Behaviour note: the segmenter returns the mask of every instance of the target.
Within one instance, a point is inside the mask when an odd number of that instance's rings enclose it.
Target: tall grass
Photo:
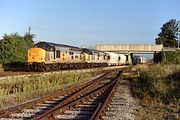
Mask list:
[[[180,102],[180,66],[174,65],[166,65],[159,64],[155,65],[149,66],[142,65],[138,66],[137,69],[139,72],[139,78],[133,80],[133,90],[136,96],[141,99],[146,103],[150,103],[154,102],[166,104],[179,104]]]
[[[80,81],[89,79],[99,73],[100,72],[91,72],[87,73],[83,72],[75,73],[77,72],[72,72],[70,73],[53,73],[55,74],[41,76],[35,75],[30,78],[23,78],[5,79],[0,81],[0,108],[2,108],[22,102],[26,101],[30,99],[35,98],[49,94],[64,88],[75,83]]]
[[[0,72],[3,72],[4,70],[2,64],[0,64]]]

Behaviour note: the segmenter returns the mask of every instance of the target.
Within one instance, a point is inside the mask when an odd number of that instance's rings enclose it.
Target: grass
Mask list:
[[[137,116],[140,117],[136,119],[150,119],[148,120],[155,119],[178,119],[178,114],[180,107],[180,66],[178,65],[171,64],[171,65],[160,64],[157,64],[153,65],[139,65],[134,68],[137,70],[136,74],[125,76],[126,79],[130,79],[132,83],[132,90],[134,94],[133,95],[140,100],[140,101],[142,108],[140,108]]]
[[[24,102],[30,99],[35,98],[42,96],[47,95],[60,90],[75,83],[92,78],[94,75],[101,73],[96,71],[97,72],[89,72],[87,73],[83,72],[75,73],[77,72],[63,73],[56,73],[48,75],[41,76],[35,75],[29,78],[23,78],[5,79],[0,81],[0,107],[1,109],[6,107],[9,106],[15,105],[19,103]]]
[[[161,102],[165,104],[178,103],[180,102],[180,66],[174,65],[168,65],[156,64],[158,65],[148,66],[142,66],[142,65],[137,67],[138,70],[140,75],[139,74],[139,78],[133,81],[134,83],[134,91],[137,97],[151,103],[152,99],[157,102]]]
[[[0,72],[3,72],[4,70],[2,64],[0,64]]]

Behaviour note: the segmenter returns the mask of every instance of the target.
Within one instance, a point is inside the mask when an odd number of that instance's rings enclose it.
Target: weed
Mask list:
[[[54,73],[49,75],[45,75],[41,76],[35,75],[29,78],[16,78],[9,80],[10,79],[5,79],[0,81],[0,108],[3,108],[11,105],[15,105],[21,102],[23,102],[33,98],[41,97],[42,96],[58,91],[68,86],[81,81],[89,79],[97,74],[101,73],[99,72],[91,72],[87,73],[83,72],[75,73],[77,72],[70,72],[68,73]]]
[[[133,80],[133,90],[136,96],[141,99],[146,103],[149,101],[151,101],[147,103],[153,103],[151,102],[153,101],[158,103],[162,103],[161,102],[165,104],[175,103],[179,102],[180,98],[180,67],[178,66],[172,65],[168,65],[156,64],[158,65],[149,66],[141,65],[135,68],[139,71],[140,75],[139,77]]]

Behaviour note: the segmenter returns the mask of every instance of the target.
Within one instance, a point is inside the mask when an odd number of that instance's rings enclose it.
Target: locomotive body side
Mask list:
[[[37,71],[43,71],[56,70],[70,68],[81,68],[81,67],[85,68],[85,66],[81,64],[84,63],[85,59],[84,54],[83,54],[81,49],[80,48],[66,45],[52,43],[46,42],[38,42],[34,47],[34,48],[29,49],[28,58],[28,62],[30,70]],[[30,55],[36,55],[36,57],[30,57]],[[39,58],[43,58],[42,60]]]
[[[52,70],[69,69],[89,68],[105,66],[107,66],[107,58],[105,53],[101,51],[94,50],[88,49],[82,49],[77,47],[66,45],[53,43],[47,42],[38,42],[34,47],[34,48],[29,49],[28,56],[28,63],[30,67],[30,70],[37,71],[48,71]]]

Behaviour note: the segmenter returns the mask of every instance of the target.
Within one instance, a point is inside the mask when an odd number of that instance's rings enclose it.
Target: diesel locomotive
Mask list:
[[[28,64],[29,70],[36,71],[47,71],[65,69],[80,69],[84,68],[103,67],[108,66],[108,58],[106,53],[101,51],[98,51],[93,49],[81,48],[73,46],[67,45],[59,44],[48,42],[38,42],[34,47],[29,49],[28,52]]]

